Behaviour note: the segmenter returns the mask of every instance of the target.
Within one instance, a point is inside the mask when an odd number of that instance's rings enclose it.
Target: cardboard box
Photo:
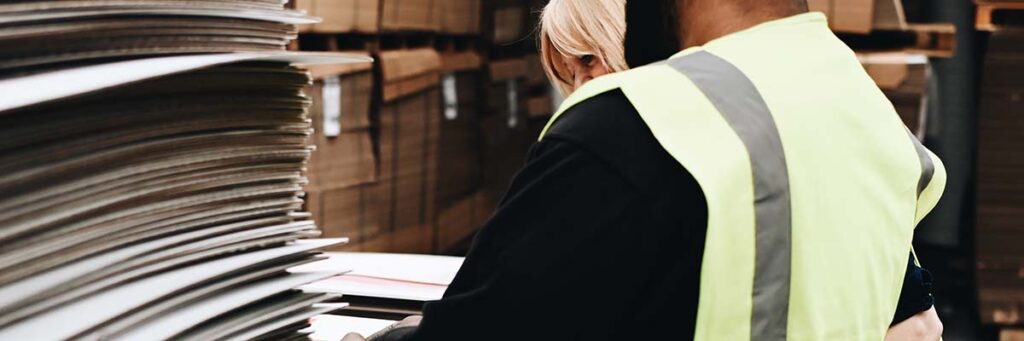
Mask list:
[[[379,181],[375,188],[375,205],[382,207],[377,213],[381,223],[377,231],[366,231],[364,235],[370,242],[363,247],[368,250],[398,252],[431,252],[434,244],[434,225],[436,213],[437,177],[441,118],[441,102],[439,84],[440,60],[436,52],[431,49],[410,50],[382,52],[380,56],[382,75],[382,102],[379,113],[380,120],[379,149]]]
[[[440,1],[434,0],[381,0],[381,16],[380,23],[381,31],[388,32],[402,32],[406,31],[433,32],[439,31],[441,27],[441,15],[443,8]]]
[[[496,8],[493,14],[493,31],[491,37],[493,42],[497,44],[504,44],[513,42],[523,38],[525,32],[524,27],[526,15],[526,8],[522,6],[510,6]]]
[[[353,187],[325,190],[312,190],[306,191],[306,206],[313,219],[323,232],[322,238],[350,238],[350,243],[334,249],[338,251],[361,251],[363,247],[363,242],[368,231],[379,230],[377,207],[373,205],[373,196],[372,185],[358,185]]]
[[[479,126],[479,115],[482,78],[479,55],[473,52],[446,54],[442,56],[445,74],[442,81],[443,119],[441,126],[438,197],[439,202],[445,207],[453,202],[478,190],[481,185],[481,144]]]
[[[480,30],[480,15],[482,11],[482,0],[445,0],[437,3],[441,10],[441,32],[448,34],[479,34]]]
[[[344,69],[314,71],[319,77],[305,91],[312,101],[309,113],[314,129],[311,141],[316,147],[307,166],[308,189],[328,190],[342,188],[376,181],[377,173],[376,160],[369,130],[370,124],[369,112],[371,95],[373,88],[373,77],[368,64]]]
[[[829,18],[829,23],[833,30],[840,32],[865,34],[875,30],[905,30],[907,26],[901,1],[897,0],[808,0],[810,10],[824,12]]]
[[[293,0],[295,8],[322,19],[320,23],[300,26],[300,32],[331,33],[375,33],[379,31],[379,0]]]
[[[382,95],[383,101],[388,102],[438,85],[440,78],[439,74],[441,66],[440,55],[434,50],[430,48],[423,48],[419,49],[384,51],[379,54],[383,84]]]

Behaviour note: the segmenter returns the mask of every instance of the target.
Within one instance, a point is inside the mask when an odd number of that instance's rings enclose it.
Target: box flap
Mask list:
[[[362,56],[367,58],[368,60],[363,62],[344,64],[333,64],[313,65],[306,67],[314,80],[319,80],[325,77],[332,76],[339,76],[361,72],[372,71],[372,59],[367,51],[346,51],[345,53],[355,56]]]
[[[439,55],[433,48],[418,48],[419,49],[382,51],[379,56],[382,69],[382,76],[385,83],[409,79],[428,73],[439,71],[441,67],[441,60]]]

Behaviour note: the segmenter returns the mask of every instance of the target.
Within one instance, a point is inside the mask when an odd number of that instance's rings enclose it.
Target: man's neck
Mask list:
[[[801,12],[797,10],[773,8],[769,5],[762,5],[765,7],[752,8],[740,5],[741,1],[719,0],[678,0],[680,40],[680,45],[683,49],[695,46],[703,45],[710,41],[726,35],[744,30],[762,23],[798,14]]]

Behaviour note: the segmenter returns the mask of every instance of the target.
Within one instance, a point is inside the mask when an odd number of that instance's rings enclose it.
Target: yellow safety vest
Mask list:
[[[883,340],[897,306],[915,225],[936,205],[945,185],[945,172],[940,160],[917,141],[904,126],[891,104],[860,65],[853,52],[830,31],[823,13],[809,13],[765,23],[681,52],[666,61],[594,79],[568,97],[547,127],[574,104],[613,89],[621,89],[665,150],[694,176],[705,194],[709,210],[695,340]]]

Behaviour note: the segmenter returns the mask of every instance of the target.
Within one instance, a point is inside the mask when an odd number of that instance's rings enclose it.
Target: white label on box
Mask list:
[[[335,76],[323,78],[324,84],[322,92],[323,104],[323,132],[326,137],[336,137],[340,135],[341,129],[341,87],[339,78]]]
[[[455,75],[451,73],[443,75],[442,83],[444,102],[445,110],[444,115],[447,120],[454,120],[458,118],[458,105],[456,81]]]
[[[518,124],[518,93],[517,84],[514,78],[507,81],[507,85],[508,113],[508,126],[512,128],[516,127]]]

